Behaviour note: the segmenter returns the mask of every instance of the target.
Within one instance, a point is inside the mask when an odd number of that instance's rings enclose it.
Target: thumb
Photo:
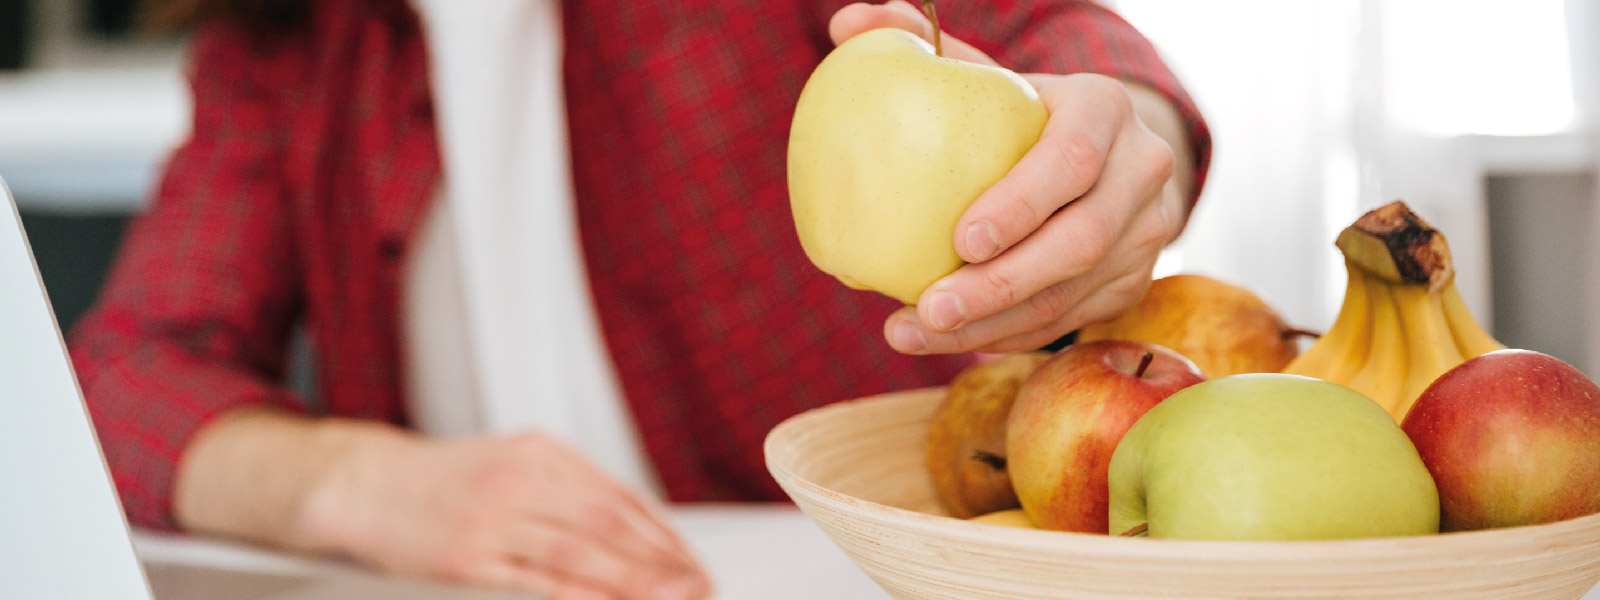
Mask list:
[[[842,8],[834,14],[829,23],[829,34],[835,44],[840,44],[852,37],[869,30],[881,28],[898,28],[915,34],[933,43],[933,27],[920,9],[905,0],[891,0],[883,4],[875,5],[864,3],[855,3]],[[993,59],[970,45],[945,33],[941,35],[941,44],[944,56],[973,63],[998,65]]]

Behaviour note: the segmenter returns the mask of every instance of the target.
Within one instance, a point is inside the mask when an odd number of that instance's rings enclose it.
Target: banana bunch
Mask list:
[[[1368,212],[1340,233],[1335,244],[1344,255],[1348,281],[1341,310],[1327,333],[1285,367],[1283,372],[1308,376],[1346,385],[1375,400],[1399,422],[1425,388],[1443,373],[1469,358],[1505,347],[1488,334],[1471,315],[1455,285],[1453,265],[1444,236],[1413,213],[1403,202],[1396,201]]]

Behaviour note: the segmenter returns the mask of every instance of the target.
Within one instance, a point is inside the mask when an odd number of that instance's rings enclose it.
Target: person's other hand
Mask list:
[[[307,520],[332,546],[382,570],[474,585],[530,591],[554,600],[697,600],[709,597],[712,584],[683,542],[666,525],[658,507],[613,480],[563,442],[531,432],[519,436],[436,441],[400,434],[350,450],[307,504]]]
[[[1135,108],[1137,94],[1154,94],[1096,74],[1059,75],[1033,74],[1024,77],[1036,88],[1050,115],[1040,139],[1003,178],[986,190],[961,217],[955,229],[954,248],[968,264],[926,288],[915,307],[906,307],[887,318],[884,332],[891,346],[903,353],[1006,352],[1039,348],[1083,325],[1112,318],[1139,300],[1149,285],[1160,250],[1178,234],[1186,217],[1186,196],[1172,178],[1176,160],[1172,144],[1146,127]],[[931,39],[932,27],[917,7],[897,0],[882,5],[852,4],[833,14],[829,33],[836,44],[875,27],[897,27]],[[992,65],[996,62],[970,45],[943,34],[941,43],[946,57]]]

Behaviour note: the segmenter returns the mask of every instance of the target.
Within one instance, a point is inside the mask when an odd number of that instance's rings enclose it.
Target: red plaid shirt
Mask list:
[[[116,484],[133,522],[170,528],[175,466],[195,431],[228,409],[261,404],[404,424],[396,298],[410,236],[440,177],[423,39],[414,23],[397,23],[354,2],[319,2],[309,25],[293,32],[257,33],[220,23],[203,26],[192,42],[190,76],[195,106],[193,136],[172,155],[150,210],[133,223],[99,306],[72,332],[70,348]],[[775,500],[783,495],[763,469],[762,438],[780,419],[831,401],[946,382],[967,358],[899,356],[881,339],[880,324],[896,304],[876,294],[850,291],[808,264],[792,228],[783,171],[791,111],[810,71],[832,47],[825,25],[846,0],[640,2],[620,0],[566,1],[566,84],[574,177],[582,241],[603,330],[647,452],[674,501]],[[1063,73],[1093,71],[1144,83],[1170,97],[1185,118],[1203,174],[1210,138],[1193,104],[1144,38],[1115,15],[1087,1],[1003,0],[942,4],[942,21],[956,35],[1016,70]],[[286,342],[295,323],[306,324],[316,349],[319,402],[312,407],[282,387]]]

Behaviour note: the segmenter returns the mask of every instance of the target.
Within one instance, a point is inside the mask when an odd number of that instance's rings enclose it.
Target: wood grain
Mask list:
[[[939,388],[882,395],[833,405],[795,416],[772,430],[764,444],[769,471],[801,509],[870,576],[898,599],[1202,599],[1238,598],[1349,599],[1579,599],[1600,580],[1600,514],[1547,525],[1416,537],[1316,542],[1215,542],[1138,539],[1019,529],[966,522],[942,515],[923,461],[927,422],[944,394]]]

